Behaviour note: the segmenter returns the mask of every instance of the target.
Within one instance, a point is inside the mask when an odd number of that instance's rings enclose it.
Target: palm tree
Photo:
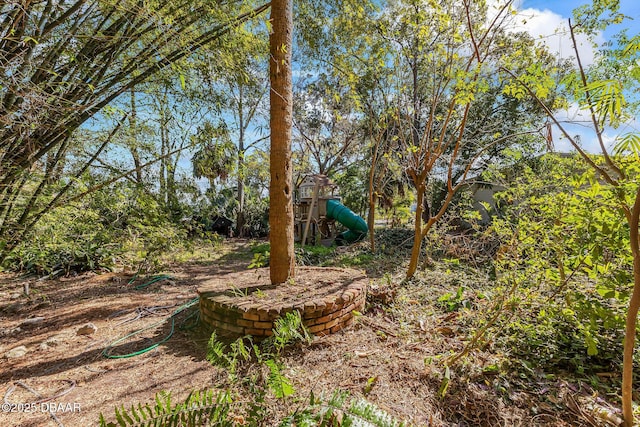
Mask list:
[[[294,227],[291,141],[292,137],[292,106],[293,102],[292,91],[291,54],[293,22],[291,0],[272,0],[271,5],[270,66],[270,119],[271,137],[270,160],[270,212],[269,216],[271,257],[270,262],[270,277],[273,284],[283,283],[293,276],[295,267],[293,225]]]

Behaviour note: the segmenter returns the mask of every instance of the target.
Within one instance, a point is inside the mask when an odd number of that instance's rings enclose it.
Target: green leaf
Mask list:
[[[270,359],[265,361],[266,366],[270,369],[270,373],[267,379],[267,384],[269,388],[274,394],[276,398],[284,398],[293,395],[295,391],[291,383],[282,373],[279,365],[274,360]]]
[[[598,353],[597,345],[597,341],[595,341],[591,335],[587,334],[585,337],[585,343],[587,346],[587,354],[590,356],[596,356]]]
[[[441,399],[445,397],[449,386],[450,385],[451,375],[450,369],[447,365],[445,368],[443,380],[442,380],[438,391],[438,395]]]
[[[640,133],[629,133],[618,136],[616,143],[614,147],[614,154],[619,155],[623,155],[626,153],[631,153],[637,158],[635,159],[640,161]]]

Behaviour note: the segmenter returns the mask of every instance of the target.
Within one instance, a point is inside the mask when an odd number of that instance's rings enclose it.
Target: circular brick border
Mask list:
[[[201,323],[216,330],[222,335],[233,336],[251,335],[258,338],[263,338],[271,335],[275,320],[288,312],[298,311],[301,315],[303,323],[313,335],[321,336],[337,332],[353,323],[354,311],[363,311],[365,304],[368,280],[362,272],[356,270],[315,267],[302,267],[297,270],[297,277],[303,277],[308,273],[330,277],[337,274],[350,277],[347,283],[334,284],[329,294],[313,293],[309,296],[301,295],[295,298],[287,298],[285,302],[268,301],[269,290],[277,288],[264,280],[269,277],[267,269],[252,270],[246,272],[232,273],[198,288]],[[267,297],[263,301],[252,297],[256,292]],[[249,286],[237,286],[243,283]],[[284,284],[279,286],[285,287],[290,285]],[[255,284],[260,280],[263,284]]]

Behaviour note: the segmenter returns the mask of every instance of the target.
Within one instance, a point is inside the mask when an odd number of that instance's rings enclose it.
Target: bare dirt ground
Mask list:
[[[114,340],[161,321],[165,322],[108,349],[110,355],[128,354],[152,345],[170,334],[171,322],[166,320],[174,310],[196,297],[196,288],[210,277],[248,268],[251,255],[247,255],[248,242],[230,242],[207,262],[177,264],[165,272],[173,277],[139,289],[128,283],[133,272],[96,274],[90,273],[53,280],[24,279],[10,274],[0,274],[0,392],[4,399],[0,426],[89,426],[98,424],[100,412],[113,421],[114,407],[153,402],[154,394],[169,390],[178,402],[194,389],[230,387],[227,373],[205,361],[207,336],[197,329],[180,329],[190,310],[176,317],[173,336],[149,352],[127,358],[106,358],[103,352]],[[352,327],[333,335],[317,338],[310,345],[298,344],[283,355],[284,372],[296,389],[295,397],[284,400],[267,399],[265,426],[276,425],[280,416],[304,405],[311,390],[317,395],[341,389],[365,398],[399,419],[421,426],[553,426],[590,425],[568,407],[563,396],[589,393],[571,384],[541,383],[538,389],[523,390],[510,386],[507,392],[495,386],[496,378],[481,374],[453,382],[444,400],[437,397],[442,378],[442,368],[430,361],[440,353],[462,348],[462,342],[456,335],[456,314],[443,316],[424,306],[418,289],[407,286],[399,290],[393,302],[385,301],[386,293],[372,301],[369,309]],[[90,335],[78,335],[77,331],[88,323],[98,328]],[[240,401],[253,398],[236,386],[233,397]],[[397,316],[404,307],[417,315]],[[25,354],[7,354],[22,346],[27,350]],[[375,287],[384,280],[374,275],[371,283]],[[488,359],[473,360],[472,364],[491,363]],[[23,295],[25,283],[29,285],[29,298]]]

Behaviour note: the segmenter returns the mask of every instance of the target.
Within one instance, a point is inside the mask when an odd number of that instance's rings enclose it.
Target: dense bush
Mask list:
[[[187,232],[180,224],[173,223],[169,214],[153,196],[125,185],[118,185],[98,192],[78,203],[54,209],[44,215],[24,241],[4,260],[3,268],[13,270],[32,272],[39,274],[67,274],[72,271],[82,271],[113,267],[116,263],[135,264],[144,261],[154,263],[161,254],[186,242]]]
[[[9,269],[33,272],[40,274],[49,274],[55,272],[68,272],[72,270],[80,271],[112,266],[116,257],[122,253],[122,245],[113,240],[112,232],[106,228],[102,222],[98,211],[81,206],[67,206],[48,213],[43,218],[36,226],[28,239],[18,246],[5,260],[4,267]]]
[[[522,170],[507,191],[497,195],[501,202],[503,218],[494,220],[492,230],[504,241],[496,262],[496,276],[507,297],[503,306],[506,315],[496,325],[497,342],[507,351],[544,369],[570,369],[577,372],[609,370],[620,367],[625,314],[632,280],[628,227],[616,219],[616,192],[600,184],[596,176],[576,159],[547,156],[536,162],[535,167]]]

